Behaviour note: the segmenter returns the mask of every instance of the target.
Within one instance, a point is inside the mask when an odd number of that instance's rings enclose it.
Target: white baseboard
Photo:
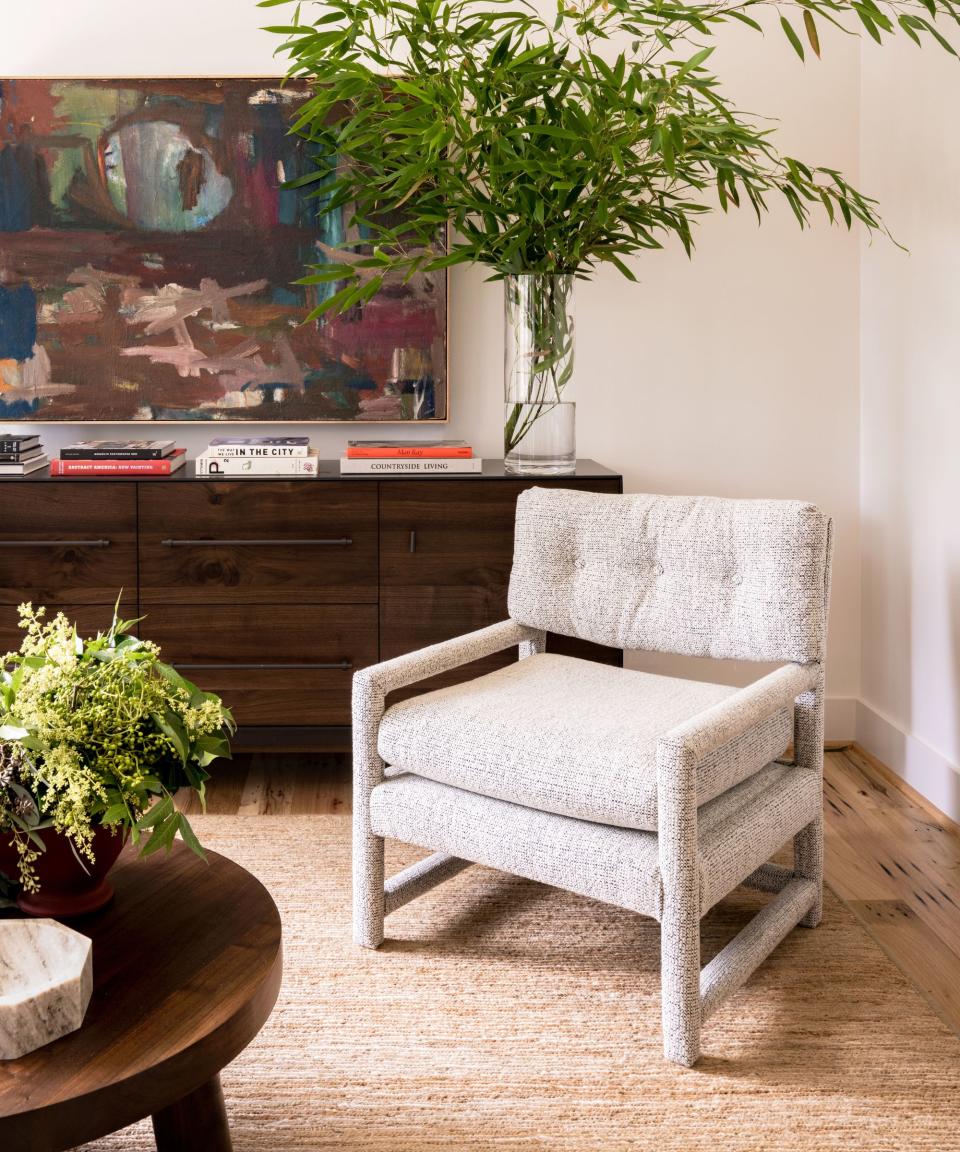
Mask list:
[[[953,820],[960,823],[960,766],[953,763],[945,756],[915,736],[905,732],[891,719],[861,700],[856,700],[855,738],[860,745],[903,779],[924,797]],[[828,740],[829,734],[830,700],[827,704]]]
[[[856,738],[856,716],[858,700],[853,697],[834,697],[828,696],[825,703],[825,740],[829,742],[853,742]]]

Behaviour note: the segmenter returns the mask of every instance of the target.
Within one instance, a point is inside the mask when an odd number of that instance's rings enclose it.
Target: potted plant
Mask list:
[[[229,738],[235,730],[233,718],[217,696],[201,691],[160,659],[157,645],[130,634],[134,622],[114,617],[108,629],[85,641],[62,613],[46,622],[44,609],[24,603],[19,610],[24,635],[20,648],[0,660],[0,871],[20,884],[19,907],[33,915],[82,915],[103,906],[113,896],[106,875],[128,837],[144,855],[170,847],[178,834],[200,856],[203,851],[185,815],[174,807],[173,794],[180,788],[193,788],[203,801],[208,765],[218,757],[230,755]]]
[[[760,219],[772,193],[784,196],[802,228],[816,208],[830,219],[882,229],[875,202],[852,187],[838,171],[779,155],[769,131],[735,109],[706,65],[713,49],[703,43],[719,25],[734,21],[761,32],[762,0],[558,0],[549,17],[527,0],[326,0],[312,5],[297,3],[293,22],[269,28],[284,37],[290,75],[311,80],[316,88],[293,127],[316,145],[318,169],[293,183],[314,188],[320,213],[352,206],[351,232],[344,251],[317,265],[300,283],[343,287],[320,290],[315,316],[361,306],[393,279],[471,261],[488,266],[492,279],[506,281],[505,458],[512,470],[563,471],[573,466],[574,453],[570,384],[573,372],[573,284],[607,262],[635,280],[630,258],[676,237],[690,254],[694,222],[706,212],[749,204]],[[877,41],[899,31],[918,44],[928,36],[953,53],[935,21],[960,19],[951,0],[794,0],[774,6],[780,27],[801,60],[808,49],[820,56],[819,31],[825,21],[850,32],[851,21]],[[297,0],[262,0],[261,7],[277,7]],[[443,243],[448,221],[453,241]]]

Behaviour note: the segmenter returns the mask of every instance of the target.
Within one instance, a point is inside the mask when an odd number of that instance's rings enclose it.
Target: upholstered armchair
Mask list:
[[[624,907],[661,921],[663,1042],[666,1057],[686,1066],[698,1060],[702,1021],[739,986],[797,924],[815,927],[821,916],[822,862],[823,675],[831,559],[831,523],[815,506],[794,502],[597,494],[534,487],[519,496],[508,621],[363,670],[354,678],[354,930],[356,943],[375,949],[384,939],[384,916],[475,862]],[[783,664],[743,689],[643,673],[545,652],[546,631],[622,648]],[[740,884],[774,894],[752,921],[701,972],[699,924],[703,914]],[[388,693],[516,645],[521,659],[497,671],[386,706]],[[432,849],[434,854],[385,881],[385,837]],[[769,858],[792,838],[793,867],[772,864]]]

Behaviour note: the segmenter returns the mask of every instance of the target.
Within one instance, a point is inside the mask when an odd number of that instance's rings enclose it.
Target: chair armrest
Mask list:
[[[542,641],[542,633],[509,619],[488,627],[357,671],[353,678],[352,704],[355,837],[369,837],[369,800],[372,789],[383,780],[383,764],[377,748],[379,726],[385,710],[385,697],[388,693],[524,642],[534,645]]]
[[[672,729],[662,737],[660,743],[675,750],[688,752],[694,763],[698,763],[716,749],[743,734],[780,709],[791,704],[801,695],[816,688],[820,684],[821,666],[817,663],[803,665],[792,663],[777,669]]]
[[[700,907],[702,888],[698,843],[698,804],[697,769],[700,762],[713,751],[746,732],[769,716],[808,693],[818,691],[822,684],[822,666],[818,663],[803,665],[792,663],[778,669],[672,729],[659,740],[657,746],[658,840],[661,874],[665,887],[689,907]],[[799,742],[800,726],[795,722],[795,732]]]
[[[506,649],[523,642],[536,640],[540,635],[539,631],[509,619],[485,628],[361,669],[354,674],[354,692],[388,693]]]

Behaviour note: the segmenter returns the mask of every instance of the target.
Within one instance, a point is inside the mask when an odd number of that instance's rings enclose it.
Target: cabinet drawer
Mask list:
[[[239,603],[197,606],[156,605],[141,625],[144,633],[161,646],[163,659],[176,665],[184,675],[205,690],[219,693],[242,725],[349,725],[352,671],[377,661],[378,622],[376,605],[258,607]]]
[[[114,604],[122,588],[136,596],[137,580],[136,533],[136,485],[127,483],[71,484],[67,481],[55,485],[27,483],[20,486],[5,482],[0,497],[0,604],[17,604],[25,600],[46,605]]]
[[[394,481],[381,483],[380,542],[381,586],[405,587],[412,584],[467,585],[498,590],[507,588],[513,556],[516,501],[521,492],[533,486],[569,487],[583,490],[619,492],[619,481],[532,480],[477,482],[452,480],[434,484]]]
[[[209,603],[227,599],[239,603],[376,603],[378,552],[377,525],[377,494],[374,485],[315,481],[179,484],[174,492],[159,485],[140,485],[140,603]]]
[[[78,632],[83,639],[93,637],[99,632],[106,632],[112,620],[113,604],[83,605],[59,604],[51,600],[46,604],[47,610],[46,619],[52,619],[58,610],[63,611],[70,621],[76,625]],[[19,649],[24,634],[18,625],[17,609],[14,604],[0,605],[0,654]],[[132,600],[125,600],[120,605],[119,614],[123,619],[132,620],[137,616],[136,602]],[[130,629],[133,634],[140,634],[139,624]]]

